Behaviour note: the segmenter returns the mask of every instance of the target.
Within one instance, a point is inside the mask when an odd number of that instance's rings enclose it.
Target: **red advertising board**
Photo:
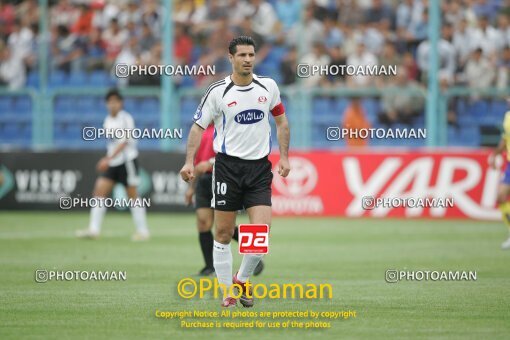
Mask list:
[[[490,150],[444,150],[437,151],[422,150],[404,151],[386,150],[382,151],[336,152],[321,151],[292,153],[289,158],[292,170],[288,178],[283,178],[277,174],[278,155],[271,155],[274,175],[273,186],[273,211],[275,215],[287,216],[300,215],[343,216],[347,217],[464,218],[495,220],[501,218],[496,206],[496,192],[502,171],[489,168],[487,161]],[[365,207],[363,201],[367,196],[378,200],[411,199],[417,204],[389,206],[384,205],[371,209]],[[429,204],[421,204],[426,200]]]

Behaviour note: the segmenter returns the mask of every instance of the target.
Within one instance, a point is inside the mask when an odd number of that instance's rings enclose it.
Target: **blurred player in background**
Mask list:
[[[253,73],[255,58],[255,42],[251,37],[241,36],[232,40],[229,45],[229,60],[232,66],[232,75],[212,84],[208,89],[195,113],[194,120],[188,139],[186,161],[180,172],[182,177],[186,182],[194,178],[194,159],[204,130],[213,122],[215,127],[214,149],[217,153],[213,173],[213,196],[212,203],[216,225],[213,253],[214,266],[219,283],[225,286],[228,292],[234,283],[242,288],[240,302],[245,307],[253,307],[254,301],[246,284],[264,255],[258,254],[244,254],[239,271],[232,277],[233,258],[230,245],[235,226],[237,211],[243,208],[247,211],[251,224],[271,224],[271,200],[272,166],[268,158],[271,148],[271,127],[269,122],[270,114],[274,117],[280,151],[280,159],[278,163],[278,173],[284,178],[291,172],[288,157],[290,133],[287,119],[276,82],[268,77],[259,77]],[[222,302],[222,307],[235,307],[238,300],[228,295]]]
[[[509,231],[509,236],[507,240],[501,244],[501,248],[505,250],[510,249],[510,203],[508,199],[510,192],[510,152],[507,151],[510,149],[510,111],[507,111],[504,118],[503,125],[503,133],[499,144],[489,158],[489,165],[494,168],[497,168],[497,156],[501,155],[506,150],[507,152],[506,157],[507,157],[506,168],[502,181],[498,186],[497,201],[502,214],[503,220]]]
[[[130,199],[138,199],[137,186],[139,181],[138,172],[138,151],[136,147],[136,140],[127,137],[128,133],[118,134],[126,137],[121,139],[113,138],[108,138],[107,151],[107,155],[99,160],[97,164],[96,169],[100,174],[96,181],[93,193],[94,197],[102,198],[106,198],[110,195],[115,184],[120,183],[126,187],[127,194]],[[106,103],[109,113],[104,121],[103,128],[107,131],[112,131],[119,129],[126,131],[135,128],[134,120],[130,114],[123,109],[123,99],[120,93],[116,89],[112,89],[105,96]],[[107,207],[99,206],[91,208],[89,225],[88,229],[76,231],[77,236],[81,238],[97,238],[100,233],[103,218],[106,212]],[[146,209],[142,206],[132,206],[130,209],[136,228],[136,232],[132,237],[132,241],[142,241],[149,239],[149,233],[146,220]]]
[[[214,211],[211,207],[211,201],[213,197],[212,186],[212,173],[215,156],[216,155],[213,148],[214,134],[214,126],[212,123],[203,133],[200,145],[195,158],[194,176],[185,195],[185,201],[187,205],[192,204],[193,197],[195,194],[195,205],[197,221],[197,227],[199,234],[199,242],[205,263],[205,267],[197,274],[201,276],[208,276],[214,274],[213,255],[213,245],[214,239],[211,231],[214,220]],[[264,266],[261,260],[255,269],[254,274],[256,276],[262,272]],[[236,226],[232,238],[238,242],[238,229]]]

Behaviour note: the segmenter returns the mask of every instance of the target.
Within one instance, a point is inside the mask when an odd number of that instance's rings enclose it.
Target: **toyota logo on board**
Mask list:
[[[314,190],[317,184],[318,178],[318,173],[313,163],[306,159],[301,157],[290,157],[289,159],[291,170],[288,177],[284,178],[280,176],[275,176],[273,184],[278,191],[283,195],[290,197],[302,197],[306,196]],[[275,167],[272,172],[277,172],[277,168]]]

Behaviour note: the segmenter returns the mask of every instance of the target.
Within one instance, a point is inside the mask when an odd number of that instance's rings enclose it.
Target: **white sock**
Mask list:
[[[130,209],[132,216],[134,222],[137,230],[140,234],[148,235],[149,233],[147,226],[146,219],[146,208],[144,207],[131,207]]]
[[[95,207],[91,208],[90,212],[90,216],[89,229],[92,233],[97,234],[99,234],[101,229],[102,221],[107,209],[107,208],[103,206],[98,205]]]
[[[242,282],[246,282],[253,273],[256,267],[261,260],[263,256],[262,254],[244,254],[242,262],[240,268],[237,274],[237,279]]]
[[[213,254],[213,262],[218,281],[220,284],[224,284],[226,287],[228,293],[232,284],[232,266],[233,260],[231,250],[230,243],[226,245],[218,242],[214,239]]]

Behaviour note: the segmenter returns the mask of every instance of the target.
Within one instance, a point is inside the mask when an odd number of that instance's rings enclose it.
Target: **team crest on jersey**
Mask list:
[[[267,100],[268,99],[264,96],[260,96],[258,99],[258,101],[260,104],[264,104]]]
[[[264,118],[264,112],[260,110],[252,109],[250,110],[246,110],[239,113],[235,116],[235,121],[240,124],[252,124],[256,123],[260,121]]]

